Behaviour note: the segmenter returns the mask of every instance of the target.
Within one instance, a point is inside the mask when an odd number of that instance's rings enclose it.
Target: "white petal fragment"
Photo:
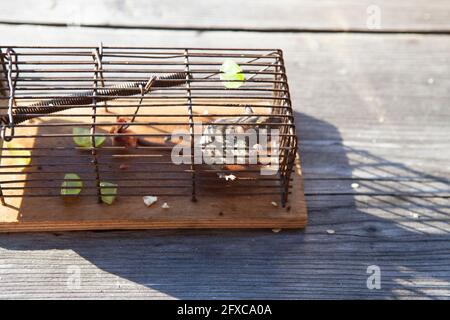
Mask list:
[[[144,204],[148,207],[149,207],[155,203],[156,202],[158,198],[155,196],[144,196],[143,198]]]
[[[165,209],[169,209],[170,207],[165,201],[161,207],[161,208]]]
[[[217,174],[220,180],[221,179],[225,179],[227,181],[232,180],[230,181],[234,181],[236,178],[236,176],[232,174],[226,175],[228,174],[221,173],[217,173]]]

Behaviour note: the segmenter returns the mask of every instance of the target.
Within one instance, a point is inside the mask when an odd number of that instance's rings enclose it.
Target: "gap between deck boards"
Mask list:
[[[222,32],[229,31],[234,32],[279,33],[312,33],[335,34],[372,34],[376,35],[378,34],[387,35],[391,34],[432,35],[450,35],[450,30],[444,29],[423,30],[393,29],[386,29],[374,30],[353,28],[347,29],[326,29],[304,28],[260,28],[238,27],[187,27],[165,26],[150,25],[138,26],[114,24],[87,24],[55,23],[16,21],[0,21],[0,25],[33,26],[53,27],[62,28],[73,27],[88,28],[111,29],[148,30],[173,31],[186,31],[209,32]]]

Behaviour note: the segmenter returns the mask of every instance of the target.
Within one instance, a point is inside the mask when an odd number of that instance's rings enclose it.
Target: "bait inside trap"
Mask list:
[[[0,160],[0,231],[88,230],[94,229],[199,228],[300,228],[306,224],[306,209],[298,159],[294,117],[281,49],[210,49],[188,48],[100,47],[0,47]]]

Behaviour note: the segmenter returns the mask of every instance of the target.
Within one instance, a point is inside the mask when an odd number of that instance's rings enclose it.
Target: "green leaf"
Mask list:
[[[111,205],[114,201],[116,197],[117,191],[117,185],[112,183],[106,182],[102,182],[100,183],[101,191],[101,200],[105,203],[109,205]]]
[[[223,63],[220,68],[221,72],[219,76],[225,87],[229,89],[234,89],[239,88],[243,84],[245,80],[245,76],[242,72],[241,67],[237,63],[230,59],[226,59]]]
[[[16,158],[7,158],[6,157],[7,161],[6,165],[11,165],[24,167],[30,164],[31,160],[31,152],[28,150],[12,150],[14,149],[23,148],[25,147],[21,145],[13,142],[7,142],[5,146],[9,149],[8,150],[6,155],[11,156],[18,157]]]
[[[236,89],[238,88],[244,83],[245,79],[245,75],[241,73],[236,73],[238,74],[220,74],[220,79],[225,82],[223,82],[223,84],[226,88],[231,89]]]
[[[224,73],[228,73],[232,74],[241,73],[242,71],[241,67],[235,62],[233,60],[229,59],[226,59],[221,66],[220,71]]]
[[[92,141],[91,136],[76,136],[72,138],[74,142],[77,146],[85,148],[91,148],[92,146]],[[73,135],[90,135],[90,129],[84,128],[77,127],[73,128]],[[101,136],[96,136],[95,139],[95,147],[99,147],[105,142],[106,138],[107,137]]]
[[[64,179],[65,181],[62,182],[61,189],[61,195],[64,196],[74,196],[78,195],[81,191],[83,184],[80,178],[77,174],[71,173],[67,173],[69,174],[65,174]]]

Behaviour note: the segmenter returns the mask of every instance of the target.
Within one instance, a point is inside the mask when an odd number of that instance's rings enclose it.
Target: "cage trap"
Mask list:
[[[210,49],[188,48],[114,47],[100,45],[96,47],[0,47],[0,200],[0,231],[40,231],[110,229],[187,228],[300,228],[306,224],[306,208],[298,159],[294,117],[281,49]]]

